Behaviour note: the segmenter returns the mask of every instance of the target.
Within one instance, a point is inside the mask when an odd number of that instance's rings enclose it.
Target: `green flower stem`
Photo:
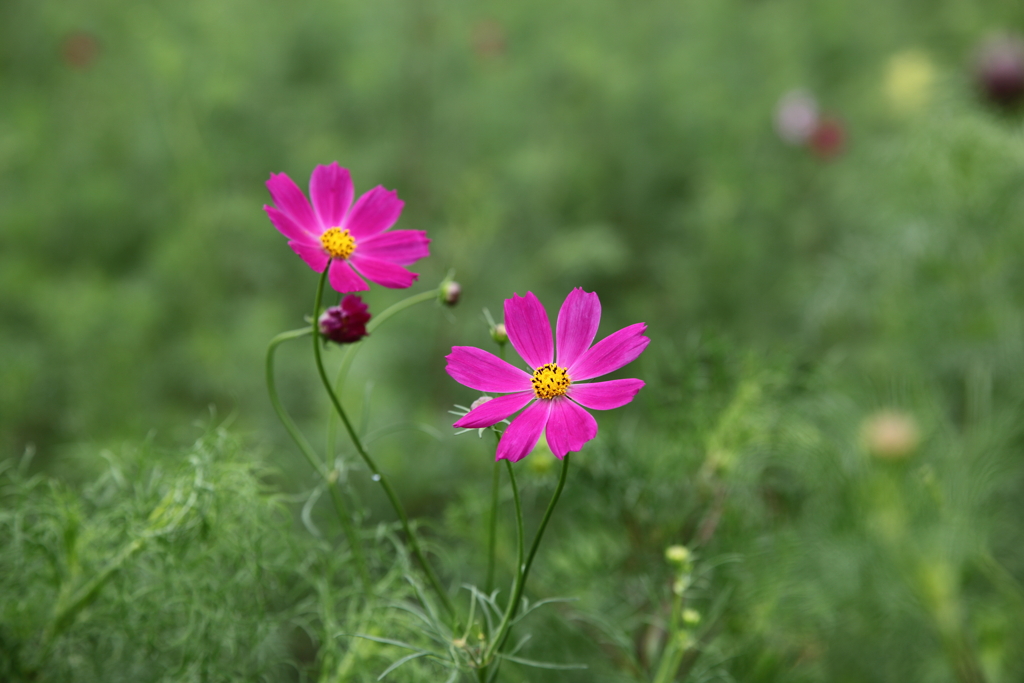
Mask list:
[[[564,458],[558,483],[538,528],[525,563],[522,563],[522,554],[519,555],[520,561],[518,576],[514,584],[513,593],[507,607],[496,638],[491,642],[482,661],[488,662],[502,648],[510,633],[511,623],[516,614],[526,581],[542,537],[565,484],[569,465],[569,453]],[[521,514],[516,514],[519,518],[520,530],[520,538],[522,538]],[[517,513],[519,512],[517,499]],[[511,464],[509,470],[511,475]]]
[[[491,507],[489,523],[488,552],[488,561],[485,586],[485,592],[488,596],[493,589],[494,581],[495,560],[496,550],[496,533],[500,483],[500,464],[496,461],[493,466]]]
[[[491,510],[489,522],[488,555],[488,561],[485,586],[485,593],[489,595],[493,589],[496,551],[496,533],[500,486],[500,464],[495,461],[492,476],[492,491]],[[500,432],[494,427],[492,431],[500,445]],[[499,358],[503,359],[504,345],[499,345]]]
[[[372,317],[366,327],[368,335],[394,315],[417,304],[438,299],[440,287],[435,289],[408,297],[392,305],[379,314]],[[335,379],[335,392],[340,395],[348,373],[357,352],[362,347],[362,343],[356,343],[348,346],[343,356],[341,365]],[[333,453],[336,433],[336,423],[332,416],[328,423],[327,446],[327,453]]]
[[[516,602],[521,595],[526,576],[520,571],[524,566],[524,531],[521,501],[514,471],[510,462],[506,459],[505,464],[508,471],[511,484],[516,513],[517,545],[516,573],[513,580],[512,593]],[[480,676],[482,680],[492,680],[496,677],[500,662],[496,662],[493,669],[488,674],[486,668],[491,659],[493,653],[489,647],[481,661],[485,663],[480,670]],[[511,603],[506,608],[505,614],[498,630],[491,641],[492,646],[500,639],[503,631],[510,622],[512,610]]]
[[[324,387],[338,415],[342,421],[357,451],[372,473],[373,479],[381,484],[392,506],[399,518],[411,549],[414,555],[426,574],[431,585],[451,617],[459,622],[454,606],[439,580],[433,568],[428,562],[421,549],[403,507],[389,481],[366,451],[341,405],[324,368],[320,346],[320,334],[318,321],[324,286],[329,268],[325,268],[320,277],[316,293],[313,315],[313,349],[318,372]]]
[[[670,683],[675,680],[676,674],[679,670],[686,652],[686,648],[680,641],[681,633],[677,631],[673,631],[668,636],[667,642],[662,654],[659,667],[654,679],[654,683]]]
[[[332,474],[320,459],[281,402],[276,387],[274,364],[277,347],[286,341],[299,338],[312,333],[312,328],[302,328],[279,334],[272,339],[268,348],[266,360],[266,382],[269,396],[273,407],[279,419],[310,465],[324,481],[330,493],[333,504],[349,544],[365,589],[370,590],[371,581],[367,563],[361,541],[352,521],[353,517],[339,489],[336,481],[332,481]]]
[[[654,679],[654,683],[671,683],[675,678],[687,649],[685,643],[681,640],[685,635],[681,628],[682,616],[682,610],[684,602],[683,591],[675,594],[673,603],[668,636],[660,658],[659,666]]]

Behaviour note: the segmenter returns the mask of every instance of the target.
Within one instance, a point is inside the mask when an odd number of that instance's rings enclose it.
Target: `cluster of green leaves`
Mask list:
[[[276,474],[257,464],[250,452],[224,431],[216,429],[182,452],[163,453],[149,445],[93,454],[89,464],[100,471],[93,479],[77,485],[39,474],[28,476],[30,462],[5,461],[0,469],[0,676],[5,681],[134,681],[279,680],[370,681],[405,651],[369,638],[406,634],[411,617],[394,606],[415,595],[401,546],[384,524],[365,532],[376,581],[370,588],[354,583],[349,552],[326,537],[340,534],[329,525],[313,533],[294,526],[287,501],[269,487]],[[437,667],[409,667],[408,681],[430,680]]]

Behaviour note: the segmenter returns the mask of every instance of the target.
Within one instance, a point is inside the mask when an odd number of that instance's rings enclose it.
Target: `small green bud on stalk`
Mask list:
[[[461,285],[457,282],[450,280],[441,284],[439,291],[440,302],[450,307],[454,307],[459,301],[461,294]]]
[[[921,438],[919,427],[913,417],[903,412],[890,410],[876,413],[866,419],[862,427],[862,439],[868,451],[874,456],[881,459],[894,460],[904,459],[912,455],[918,448]]]
[[[690,557],[690,552],[684,545],[672,545],[667,548],[665,552],[666,560],[673,564],[682,565],[689,561]]]
[[[508,336],[504,323],[497,323],[491,327],[490,332],[492,339],[502,347],[508,340]]]

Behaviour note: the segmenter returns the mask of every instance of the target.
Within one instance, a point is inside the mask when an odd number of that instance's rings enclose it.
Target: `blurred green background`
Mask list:
[[[698,547],[708,648],[690,674],[698,681],[1017,681],[1024,675],[1024,469],[1020,413],[1024,399],[1024,145],[1020,115],[987,105],[972,78],[971,55],[993,30],[1024,30],[1024,4],[1001,1],[676,0],[488,3],[395,0],[273,3],[215,0],[138,3],[1,0],[0,5],[0,459],[34,454],[31,468],[76,491],[109,467],[106,448],[145,441],[173,451],[226,419],[276,474],[262,476],[288,493],[310,487],[311,475],[269,409],[261,372],[266,343],[279,331],[303,325],[317,280],[263,215],[269,172],[287,172],[304,190],[314,165],[336,160],[351,170],[358,194],[382,183],[407,202],[399,228],[427,230],[433,242],[414,292],[430,289],[453,267],[465,294],[456,309],[419,306],[376,333],[359,355],[345,396],[369,430],[407,426],[373,444],[415,514],[430,517],[453,546],[447,573],[479,581],[483,515],[490,478],[490,442],[451,435],[449,408],[476,398],[445,375],[443,357],[453,344],[489,347],[483,307],[499,315],[504,298],[533,290],[553,313],[574,285],[598,292],[605,310],[600,336],[638,320],[648,322],[652,346],[624,375],[649,382],[633,405],[600,417],[600,438],[580,455],[532,592],[583,598],[542,625],[538,659],[587,661],[592,670],[508,680],[641,680],[671,581],[661,553],[672,542]],[[836,151],[785,143],[772,125],[778,99],[796,87],[806,89],[844,133]],[[282,351],[278,376],[285,402],[320,445],[326,409],[307,347]],[[913,427],[908,458],[871,458],[870,418],[892,410]],[[553,474],[542,452],[525,461],[542,508]],[[376,519],[389,517],[357,468],[350,476]],[[366,298],[377,313],[405,294],[376,287]]]

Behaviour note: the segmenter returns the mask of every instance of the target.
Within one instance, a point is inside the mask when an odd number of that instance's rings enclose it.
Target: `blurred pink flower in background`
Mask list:
[[[329,267],[329,283],[339,293],[369,290],[364,278],[388,288],[408,288],[419,276],[403,267],[429,255],[428,240],[425,231],[407,230],[388,231],[398,219],[404,205],[395,192],[377,186],[361,196],[352,207],[354,192],[349,171],[334,162],[329,165],[318,165],[313,171],[309,188],[312,207],[298,186],[285,174],[272,174],[266,184],[275,205],[263,207],[274,226],[289,240],[288,245],[314,270],[321,273]]]
[[[524,298],[517,295],[505,301],[505,327],[513,347],[533,370],[531,374],[511,365],[490,353],[474,347],[453,347],[446,370],[455,380],[468,387],[485,392],[506,394],[477,406],[453,425],[460,428],[479,428],[492,426],[524,408],[501,436],[495,458],[516,462],[531,452],[544,431],[549,449],[560,458],[573,451],[578,451],[598,433],[597,421],[584,409],[605,410],[628,404],[645,384],[641,379],[628,379],[583,383],[587,380],[615,371],[636,359],[649,344],[644,322],[631,325],[612,334],[592,346],[600,322],[601,310],[598,295],[575,288],[567,297],[558,314],[554,344],[548,315],[536,296],[530,291]]]
[[[505,32],[502,24],[493,19],[484,19],[477,22],[472,29],[472,44],[474,52],[481,58],[492,59],[502,56],[506,49],[506,41]]]
[[[783,141],[795,145],[803,145],[807,143],[818,126],[819,120],[819,109],[816,99],[808,92],[801,89],[789,91],[782,96],[776,105],[774,123],[776,132]]]
[[[82,30],[76,30],[67,34],[62,40],[60,48],[62,59],[67,65],[80,70],[88,69],[94,62],[99,55],[100,47],[98,40],[92,33]]]
[[[845,129],[841,121],[835,118],[828,117],[820,120],[809,141],[809,145],[818,157],[827,160],[838,156],[844,149],[846,137]]]
[[[979,90],[985,98],[995,105],[1009,108],[1018,105],[1024,98],[1024,41],[1020,36],[1011,34],[999,34],[991,36],[982,43],[974,58],[974,77]]]

